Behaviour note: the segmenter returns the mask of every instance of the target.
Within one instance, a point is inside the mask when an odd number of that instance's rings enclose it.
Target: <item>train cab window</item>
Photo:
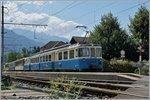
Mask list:
[[[69,55],[70,55],[70,59],[73,59],[74,57],[74,50],[70,50]]]
[[[58,60],[62,60],[62,53],[61,51],[58,55]]]
[[[68,59],[68,52],[66,50],[64,53],[64,59]]]
[[[102,57],[102,49],[100,48],[96,48],[96,53],[97,57]]]
[[[49,55],[49,61],[51,61],[51,55]]]
[[[95,48],[91,48],[91,57],[95,57]]]
[[[89,48],[79,48],[79,57],[89,57]]]

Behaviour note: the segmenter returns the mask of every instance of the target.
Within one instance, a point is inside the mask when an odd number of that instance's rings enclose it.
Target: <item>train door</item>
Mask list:
[[[54,65],[56,58],[55,53],[54,51],[51,55],[52,68],[52,70],[55,70],[55,63]]]

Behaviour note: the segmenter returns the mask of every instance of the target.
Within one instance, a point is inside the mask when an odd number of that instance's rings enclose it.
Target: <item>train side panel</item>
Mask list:
[[[30,69],[30,64],[25,64],[23,69],[25,70],[23,71],[29,71]]]
[[[54,70],[53,62],[43,62],[41,63],[40,64],[40,70]]]
[[[89,59],[91,58],[81,58],[83,59],[79,59],[79,64],[81,71],[87,70],[91,71],[89,70],[93,71],[92,70],[102,71],[103,69],[102,63],[100,59],[94,58]]]
[[[80,64],[79,66],[79,60],[77,59],[73,59],[75,60],[66,60],[58,61],[54,62],[54,66],[55,70],[80,70],[80,66],[79,68]]]
[[[31,64],[30,65],[30,70],[33,71],[40,70],[40,64],[38,63],[33,63]]]

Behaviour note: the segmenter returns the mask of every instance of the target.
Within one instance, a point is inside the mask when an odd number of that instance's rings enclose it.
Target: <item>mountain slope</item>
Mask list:
[[[26,37],[21,35],[16,34],[15,32],[11,30],[5,29],[4,40],[4,47],[5,45],[4,49],[5,53],[6,53],[13,50],[14,51],[18,51],[16,52],[22,51],[20,50],[24,47],[30,49],[32,48],[30,47],[36,46],[40,46],[45,45],[41,42],[37,42]]]
[[[51,36],[47,34],[42,32],[40,33],[35,33],[36,40],[35,38],[34,40],[34,32],[26,30],[20,29],[15,29],[14,31],[16,34],[24,36],[28,38],[37,42],[41,42],[45,44],[49,42],[50,41],[59,41],[68,42],[69,40],[65,38],[61,37],[53,36]]]

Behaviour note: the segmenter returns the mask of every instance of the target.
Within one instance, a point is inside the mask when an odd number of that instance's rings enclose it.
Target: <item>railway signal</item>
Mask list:
[[[121,59],[124,60],[125,56],[125,51],[123,50],[120,51],[121,57]]]

